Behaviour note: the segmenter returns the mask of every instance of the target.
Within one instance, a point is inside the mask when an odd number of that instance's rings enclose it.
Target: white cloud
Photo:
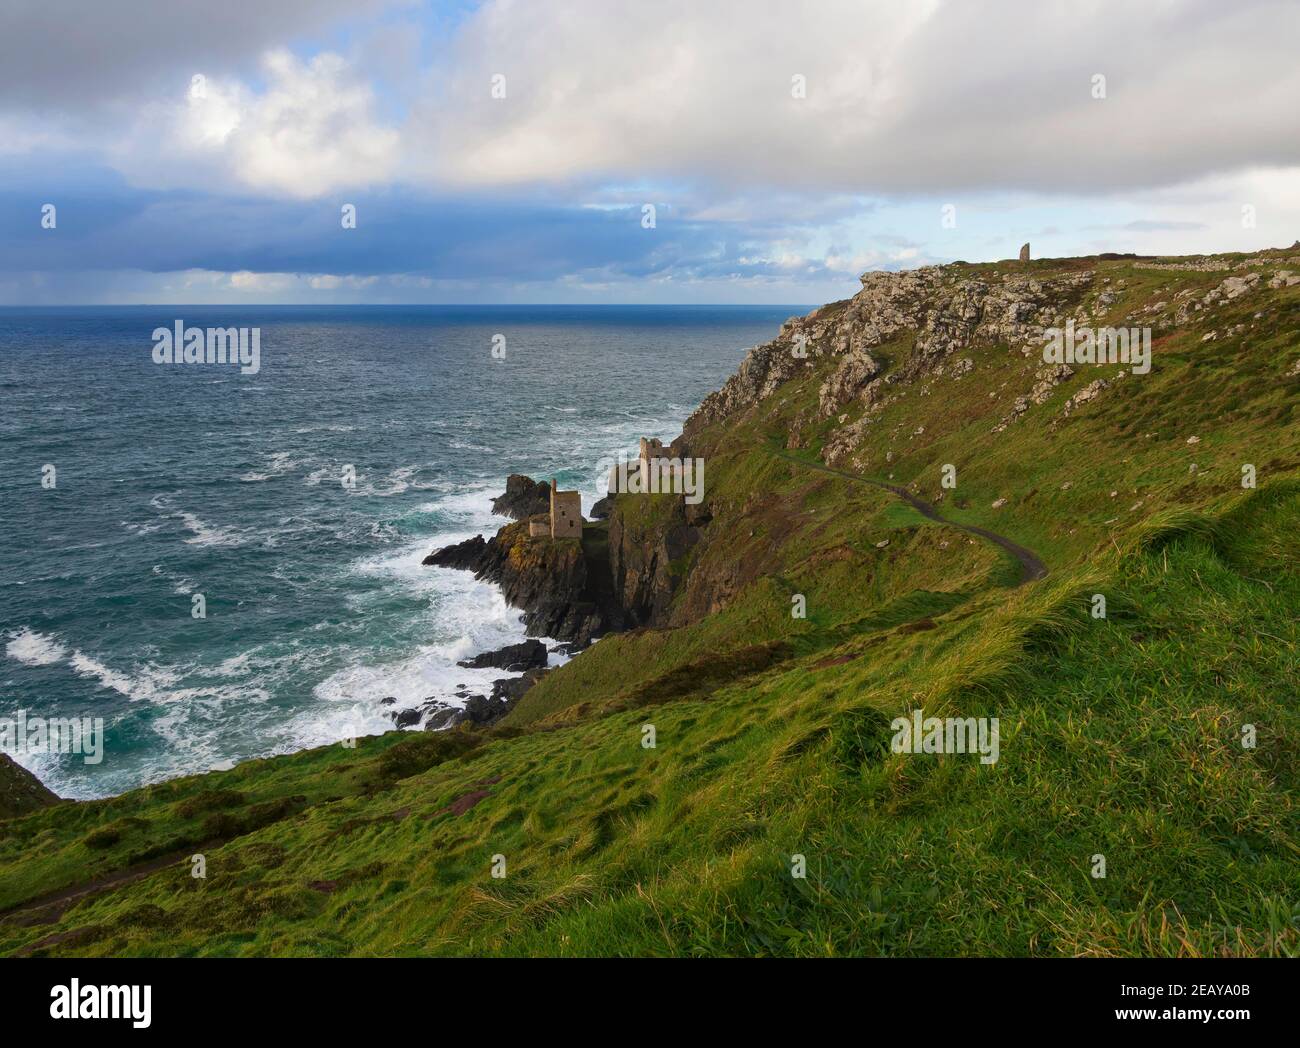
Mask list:
[[[139,185],[229,188],[312,197],[344,187],[401,182],[446,186],[581,186],[587,199],[601,185],[692,190],[701,219],[755,210],[762,193],[774,192],[788,221],[790,200],[1016,191],[1094,195],[1172,185],[1238,171],[1300,165],[1300,66],[1292,58],[1300,30],[1300,5],[1261,0],[1055,3],[1016,0],[981,6],[960,0],[663,0],[655,5],[613,4],[605,0],[488,0],[439,44],[421,79],[412,72],[420,51],[415,22],[366,27],[354,35],[349,59],[324,51],[307,60],[268,47],[341,16],[346,4],[292,0],[229,12],[190,0],[154,5],[137,0],[130,25],[158,56],[166,78],[146,92],[132,70],[151,63],[119,61],[116,50],[83,54],[86,33],[58,33],[40,3],[23,0],[0,49],[27,90],[10,92],[9,151],[47,144],[77,128]],[[41,117],[41,87],[76,100],[64,127]],[[201,106],[184,97],[192,69],[207,69],[208,96]],[[377,83],[402,125],[378,117]],[[1106,75],[1106,98],[1092,97],[1096,73]],[[492,77],[505,76],[506,97],[492,98]],[[361,19],[388,5],[387,0],[367,0]],[[806,97],[791,96],[795,75],[806,78]],[[87,9],[83,21],[92,29],[100,15]]]
[[[114,148],[117,166],[136,183],[156,188],[180,185],[228,188],[231,182],[274,195],[313,197],[341,188],[357,188],[389,180],[397,167],[400,133],[376,120],[374,93],[368,85],[355,78],[345,59],[327,51],[304,63],[288,52],[276,49],[263,58],[266,89],[258,93],[239,81],[205,78],[200,87],[178,98],[146,107],[130,134]]]
[[[886,194],[1003,188],[1092,193],[1173,183],[1239,168],[1300,163],[1300,67],[1292,58],[1300,30],[1300,6],[1252,0],[1223,4],[1099,0],[1079,5],[1013,0],[992,5],[953,0],[865,3],[860,0],[666,0],[650,6],[590,0],[526,4],[497,0],[487,3],[461,34],[447,65],[434,71],[428,98],[411,122],[412,160],[436,176],[475,186],[604,178],[713,180],[731,189],[757,185]],[[506,76],[507,97],[491,98],[490,77]],[[806,76],[807,98],[791,97],[791,76]],[[1107,76],[1105,99],[1092,97],[1095,73]]]
[[[237,271],[229,275],[229,284],[232,289],[243,292],[273,292],[289,287],[294,281],[294,277],[290,274],[265,272]]]

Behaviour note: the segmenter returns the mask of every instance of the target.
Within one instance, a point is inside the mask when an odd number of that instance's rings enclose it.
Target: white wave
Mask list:
[[[274,452],[268,456],[265,471],[250,471],[241,475],[238,479],[244,482],[255,482],[268,480],[286,473],[300,464],[293,460],[291,451]]]
[[[372,485],[357,489],[357,493],[385,497],[403,493],[411,488],[410,478],[419,470],[419,466],[409,466],[394,470],[385,479],[386,487],[382,489]]]
[[[499,481],[458,486],[440,498],[417,507],[419,511],[427,513],[438,513],[472,526],[500,526],[502,519],[491,513],[491,500],[505,490],[505,478]]]
[[[431,631],[434,642],[400,658],[378,654],[359,658],[318,684],[312,693],[325,707],[305,710],[294,720],[294,730],[302,745],[317,745],[339,738],[347,724],[358,734],[392,729],[391,712],[418,707],[431,698],[456,706],[464,703],[455,693],[463,688],[470,694],[490,694],[493,681],[510,674],[498,669],[465,669],[456,663],[476,653],[524,641],[525,633],[519,610],[509,607],[496,586],[475,580],[470,573],[422,565],[423,558],[435,546],[470,536],[462,533],[445,533],[434,539],[420,539],[397,551],[361,558],[351,569],[359,574],[386,579],[429,600]],[[380,705],[384,698],[395,698],[395,704]]]
[[[135,676],[113,670],[94,658],[74,649],[69,663],[73,670],[81,676],[95,680],[103,687],[117,692],[133,700],[151,700],[163,696],[167,687],[179,679],[181,675],[177,671],[151,664],[140,668]]]
[[[151,534],[161,529],[164,525],[162,521],[156,521],[140,523],[134,523],[122,520],[121,525],[130,533],[137,536],[143,536]]]
[[[176,515],[194,536],[183,541],[187,544],[208,547],[232,547],[245,545],[250,540],[246,534],[235,528],[222,528],[211,526],[191,512],[181,511]]]
[[[319,650],[311,647],[296,647],[292,650],[278,653],[255,647],[226,658],[215,666],[197,668],[195,673],[207,679],[244,681],[251,674],[256,674],[256,681],[260,687],[267,687],[295,672],[318,665],[320,656]]]
[[[152,573],[165,579],[172,584],[172,591],[178,595],[187,596],[193,593],[197,585],[193,579],[171,573],[159,565],[152,565]]]
[[[32,666],[50,665],[65,659],[69,650],[55,638],[25,627],[12,636],[6,646],[6,653],[12,658],[25,665]]]

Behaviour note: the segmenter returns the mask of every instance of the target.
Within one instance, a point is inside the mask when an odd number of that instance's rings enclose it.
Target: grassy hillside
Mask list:
[[[1061,310],[1098,324],[1151,323],[1156,337],[1152,373],[1118,378],[1121,366],[1087,367],[1043,390],[1040,360],[1019,345],[979,338],[922,367],[915,333],[897,333],[871,346],[887,395],[820,408],[839,353],[823,346],[772,392],[695,428],[690,447],[707,460],[704,538],[680,561],[672,627],[606,637],[528,692],[503,726],[483,733],[392,734],[146,788],[108,801],[60,805],[0,823],[0,952],[32,954],[1101,954],[1300,954],[1300,716],[1294,683],[1300,678],[1300,427],[1293,415],[1300,389],[1300,294],[1281,255],[1188,260],[1070,260],[945,267],[941,281],[1063,280]],[[890,752],[890,719],[919,708],[929,715],[999,718],[1001,758]],[[952,525],[983,526],[1038,553],[1050,572],[1030,583],[1003,550]],[[832,447],[837,469],[915,491],[952,523],[929,521],[889,491],[820,470]],[[665,513],[654,497],[622,496],[619,509],[648,528]],[[1259,272],[1247,292],[1204,300],[1230,276]],[[822,320],[862,312],[858,300],[822,310]],[[1065,405],[1100,377],[1107,383],[1096,395]],[[1242,488],[1242,465],[1255,466],[1257,488]],[[205,856],[206,878],[190,876],[194,853]],[[956,466],[956,488],[941,487],[943,466]],[[1106,618],[1093,617],[1094,594],[1106,596]]]

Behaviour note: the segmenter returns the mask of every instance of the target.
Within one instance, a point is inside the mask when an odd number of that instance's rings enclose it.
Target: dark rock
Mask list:
[[[506,710],[521,698],[533,682],[522,677],[512,678],[502,678],[493,682],[491,702],[504,704]]]
[[[397,701],[395,697],[386,697],[380,700],[380,705],[387,706],[394,705]]]
[[[610,582],[627,627],[649,626],[656,629],[667,625],[671,605],[680,579],[673,569],[673,561],[685,555],[699,540],[699,530],[686,523],[685,501],[680,499],[674,503],[669,520],[646,523],[635,516],[629,517],[617,508],[610,519],[608,542],[608,558]]]
[[[535,481],[524,475],[513,474],[508,477],[505,493],[492,501],[492,509],[494,513],[510,517],[515,520],[522,520],[537,514],[550,514],[550,487],[546,483]]]
[[[698,529],[689,525],[678,525],[670,528],[664,533],[664,548],[669,562],[674,561],[684,556],[698,543],[700,536]]]
[[[712,513],[702,501],[696,504],[684,504],[684,513],[686,523],[694,527],[704,527],[712,521]]]
[[[425,730],[446,730],[466,722],[476,727],[488,727],[497,723],[511,710],[527,690],[548,671],[543,668],[535,668],[518,677],[502,678],[494,682],[491,695],[474,694],[466,697],[463,708],[454,706],[433,698],[421,708]]]
[[[503,698],[494,696],[490,698],[477,695],[467,701],[464,710],[465,718],[477,726],[490,726],[504,717],[510,710],[512,703]]]
[[[474,536],[473,538],[441,548],[425,558],[422,563],[426,566],[435,566],[477,571],[480,563],[486,555],[489,543],[481,536]]]
[[[454,727],[466,719],[464,709],[440,702],[436,702],[423,708],[425,712],[423,727],[426,731],[444,730]]]
[[[39,779],[14,761],[8,754],[0,752],[0,819],[12,818],[60,802],[60,798],[42,784]]]
[[[612,510],[614,500],[612,495],[607,495],[593,503],[589,513],[590,520],[603,520],[608,518]]]
[[[545,666],[547,662],[547,651],[544,644],[537,640],[527,640],[519,644],[509,645],[497,650],[482,653],[471,658],[457,663],[459,667],[476,669],[489,668],[497,668],[512,672],[520,672],[538,667]]]
[[[406,709],[390,714],[397,728],[403,728],[413,726],[420,723],[423,716],[421,711],[417,709]]]
[[[477,578],[498,584],[509,605],[522,609],[527,634],[586,643],[605,632],[622,628],[622,613],[610,583],[606,542],[598,540],[537,542],[530,539],[526,520],[504,526],[490,541],[478,537],[439,550],[425,559],[424,564],[472,570]]]

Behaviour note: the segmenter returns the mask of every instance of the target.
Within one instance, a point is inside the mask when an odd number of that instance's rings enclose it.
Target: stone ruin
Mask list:
[[[556,480],[552,478],[550,485],[549,517],[544,520],[530,519],[528,523],[528,531],[530,538],[574,538],[582,540],[583,518],[581,512],[581,496],[579,491],[559,491]]]

